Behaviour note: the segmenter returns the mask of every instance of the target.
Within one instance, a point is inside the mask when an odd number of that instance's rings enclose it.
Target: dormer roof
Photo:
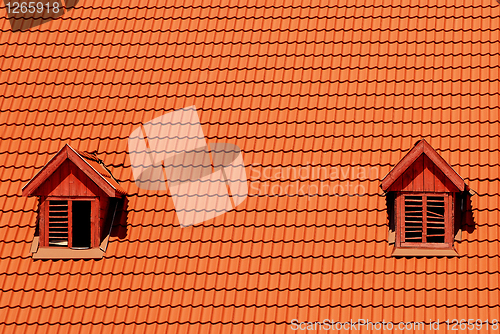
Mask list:
[[[468,190],[464,180],[436,151],[425,139],[420,139],[414,146],[384,178],[381,183],[381,188],[385,191],[390,191],[393,184],[422,156],[427,157],[439,170],[456,188],[457,191],[463,191]]]
[[[69,160],[75,164],[79,168],[100,188],[110,197],[120,197],[126,193],[125,191],[113,177],[110,172],[103,163],[95,154],[77,151],[68,144],[66,144],[62,149],[57,152],[41,170],[22,188],[22,196],[32,196],[37,189],[60,167],[64,161]]]

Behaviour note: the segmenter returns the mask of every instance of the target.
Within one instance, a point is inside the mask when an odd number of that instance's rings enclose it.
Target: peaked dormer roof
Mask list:
[[[74,149],[67,143],[62,149],[57,152],[41,170],[22,188],[22,196],[30,196],[61,166],[64,161],[68,159],[74,163],[79,168],[110,197],[121,197],[125,192],[100,160],[93,154],[78,151]]]
[[[391,186],[419,157],[423,155],[427,156],[458,189],[459,191],[463,191],[467,190],[467,186],[462,178],[435,150],[425,139],[420,139],[414,146],[384,178],[381,183],[381,187],[384,191],[388,191]]]

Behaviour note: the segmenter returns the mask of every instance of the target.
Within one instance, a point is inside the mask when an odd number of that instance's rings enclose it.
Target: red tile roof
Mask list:
[[[372,321],[421,321],[455,319],[499,319],[500,117],[499,43],[500,21],[498,4],[493,1],[346,2],[317,1],[191,2],[155,3],[151,2],[99,3],[83,0],[64,16],[24,32],[13,33],[8,20],[0,21],[0,269],[0,333],[90,332],[95,333],[289,333],[291,319],[306,321],[365,319]],[[241,147],[249,180],[249,197],[232,212],[188,228],[180,228],[168,193],[140,190],[134,184],[127,151],[127,136],[139,125],[168,112],[195,104],[208,141],[230,142]],[[97,152],[126,190],[129,198],[127,223],[114,229],[103,260],[34,261],[29,253],[36,223],[36,199],[21,197],[21,189],[66,142],[80,151]],[[386,202],[379,182],[421,137],[426,139],[475,192],[472,204],[475,225],[467,227],[456,246],[460,258],[392,258],[388,241]]]

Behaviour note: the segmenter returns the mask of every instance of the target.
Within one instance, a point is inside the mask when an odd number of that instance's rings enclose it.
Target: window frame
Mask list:
[[[453,249],[455,220],[454,213],[454,194],[447,192],[397,192],[395,201],[396,221],[396,240],[395,244],[396,248],[429,249]],[[404,234],[405,232],[405,196],[421,196],[426,198],[430,196],[444,196],[445,212],[444,216],[445,220],[445,239],[444,243],[420,242],[406,242]],[[423,217],[423,235],[427,235],[427,232],[425,228],[427,223],[427,215],[425,215],[425,221]],[[427,211],[423,204],[423,212]]]
[[[89,249],[99,247],[100,232],[99,229],[99,198],[90,196],[48,196],[43,200],[42,209],[43,214],[40,223],[40,247],[63,250],[68,249],[82,249],[80,248],[73,248],[73,237],[72,232],[73,228],[72,207],[73,207],[72,202],[77,201],[91,201],[90,233],[91,239]],[[50,201],[68,201],[68,246],[57,246],[49,245],[49,205]]]

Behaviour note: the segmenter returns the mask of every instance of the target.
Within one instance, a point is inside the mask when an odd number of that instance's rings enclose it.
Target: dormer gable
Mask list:
[[[110,174],[94,155],[76,151],[67,143],[59,152],[55,154],[45,166],[22,188],[22,196],[77,196],[89,192],[94,195],[100,190],[110,197],[121,197],[125,192],[113,178]]]
[[[425,139],[421,139],[415,145],[405,156],[389,173],[381,182],[381,187],[385,192],[392,191],[431,192],[462,192],[468,189],[463,179],[453,169],[434,149]]]

